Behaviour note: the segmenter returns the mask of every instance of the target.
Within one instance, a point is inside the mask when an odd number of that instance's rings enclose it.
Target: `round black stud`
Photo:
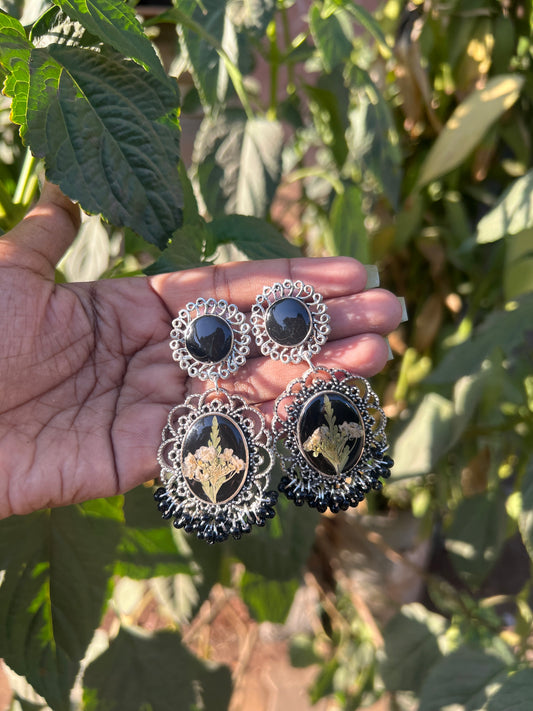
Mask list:
[[[185,345],[190,355],[200,362],[213,364],[221,362],[230,354],[233,344],[233,330],[226,320],[217,315],[207,314],[194,319],[189,325],[185,334]]]
[[[265,327],[268,334],[272,340],[280,345],[289,347],[296,346],[304,342],[308,337],[312,329],[312,319],[311,314],[306,304],[299,299],[294,297],[286,297],[274,302],[268,309],[265,318]]]

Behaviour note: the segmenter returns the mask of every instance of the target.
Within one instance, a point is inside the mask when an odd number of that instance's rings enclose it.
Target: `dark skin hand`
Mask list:
[[[192,379],[172,359],[168,343],[171,320],[185,304],[200,297],[224,299],[247,313],[263,287],[285,279],[299,279],[314,286],[328,304],[332,329],[328,342],[314,361],[328,367],[341,367],[367,377],[382,369],[388,357],[384,335],[395,329],[401,318],[401,307],[396,297],[381,288],[364,291],[366,272],[359,262],[346,258],[276,260],[236,263],[155,276],[58,285],[54,284],[54,267],[74,239],[79,225],[79,210],[53,185],[45,184],[39,203],[17,227],[0,239],[0,498],[0,518],[124,492],[158,474],[156,454],[168,411],[192,392],[208,386]],[[246,365],[232,378],[220,383],[227,391],[239,393],[270,417],[275,400],[288,382],[301,374],[307,366],[282,365],[259,355],[254,345]]]

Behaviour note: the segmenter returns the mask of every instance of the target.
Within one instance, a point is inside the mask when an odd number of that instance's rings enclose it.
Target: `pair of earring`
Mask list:
[[[389,476],[393,460],[386,455],[385,416],[367,380],[342,369],[326,369],[311,362],[326,342],[330,331],[328,310],[321,295],[304,282],[287,280],[264,288],[251,307],[250,325],[237,307],[222,300],[200,299],[181,310],[172,324],[170,347],[175,361],[192,377],[213,381],[213,387],[200,394],[192,394],[169,412],[158,454],[162,485],[154,495],[164,519],[174,517],[174,525],[211,543],[223,541],[231,535],[237,540],[255,525],[262,526],[274,515],[278,492],[269,490],[271,468],[277,455],[285,472],[277,488],[297,505],[306,503],[324,513],[328,508],[334,513],[357,505],[369,490],[381,488],[381,479]],[[309,369],[299,378],[292,380],[276,401],[271,431],[267,429],[263,414],[238,395],[231,394],[219,386],[219,380],[230,376],[243,366],[250,351],[251,331],[262,354],[284,364],[307,362]]]

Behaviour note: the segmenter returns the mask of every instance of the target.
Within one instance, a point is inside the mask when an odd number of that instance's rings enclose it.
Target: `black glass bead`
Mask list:
[[[167,497],[167,492],[165,488],[164,487],[160,487],[155,491],[154,496],[155,501],[159,501]]]
[[[345,395],[332,390],[321,392],[309,398],[302,408],[298,428],[299,449],[309,464],[320,473],[331,476],[346,474],[355,467],[362,454],[364,446],[364,430],[362,418],[356,405]]]
[[[181,469],[186,483],[192,494],[202,501],[211,504],[220,504],[228,502],[237,496],[245,482],[249,466],[248,446],[244,434],[237,423],[229,416],[219,413],[209,413],[200,416],[190,426],[184,438],[181,456]]]
[[[317,510],[321,513],[325,513],[328,507],[326,503],[324,502],[318,502],[316,506]]]
[[[206,314],[195,319],[189,324],[185,334],[185,345],[190,354],[197,360],[203,363],[217,363],[222,361],[230,354],[233,343],[233,330],[226,320],[218,316]]]
[[[293,297],[285,297],[273,303],[268,309],[265,318],[265,324],[266,330],[270,338],[279,345],[292,347],[300,344],[306,340],[310,333],[312,328],[312,319],[311,314],[305,303],[298,299]]]

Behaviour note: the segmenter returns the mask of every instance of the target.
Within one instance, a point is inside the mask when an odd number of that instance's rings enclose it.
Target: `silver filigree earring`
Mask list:
[[[202,393],[190,395],[183,403],[173,408],[169,413],[158,454],[163,486],[153,494],[164,518],[174,517],[173,525],[211,543],[224,541],[231,535],[237,540],[254,525],[262,526],[275,515],[273,507],[277,500],[277,491],[267,491],[273,459],[271,436],[266,427],[262,413],[239,396],[231,394],[219,387],[218,382],[236,372],[246,361],[250,344],[249,326],[236,306],[223,301],[198,299],[181,310],[172,324],[170,347],[175,361],[192,377],[213,381],[214,387]]]
[[[389,477],[393,460],[385,454],[388,447],[385,432],[386,418],[368,381],[362,377],[341,369],[330,369],[312,364],[311,358],[319,353],[330,332],[329,316],[321,295],[304,282],[287,280],[265,288],[252,307],[252,331],[262,354],[285,363],[307,362],[309,368],[301,377],[292,381],[276,401],[272,426],[276,452],[285,471],[278,488],[299,507],[305,503],[324,513],[328,508],[334,513],[357,505],[369,490],[382,488],[381,478]]]

